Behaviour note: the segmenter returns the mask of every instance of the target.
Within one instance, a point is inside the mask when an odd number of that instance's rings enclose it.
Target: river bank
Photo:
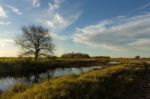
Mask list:
[[[91,72],[81,74],[79,75],[71,75],[60,77],[55,79],[49,80],[44,81],[38,84],[35,84],[31,86],[27,87],[27,88],[21,85],[17,85],[5,92],[1,95],[1,99],[32,99],[81,99],[96,99],[100,98],[105,99],[127,99],[126,95],[127,96],[130,95],[134,88],[138,81],[142,79],[145,72],[145,67],[146,67],[150,65],[145,63],[145,62],[138,61],[133,63],[127,64],[118,65],[114,66],[104,67],[100,69],[96,69],[89,71]]]

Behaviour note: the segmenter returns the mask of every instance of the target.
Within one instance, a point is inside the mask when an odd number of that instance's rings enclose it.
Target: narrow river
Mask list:
[[[16,84],[17,83],[21,83],[25,85],[30,85],[34,83],[35,83],[35,77],[36,79],[37,77],[39,82],[47,79],[50,77],[50,78],[54,78],[59,77],[64,75],[73,74],[78,74],[87,72],[93,69],[100,68],[104,66],[90,66],[92,67],[88,67],[72,68],[57,68],[52,70],[48,70],[47,72],[36,75],[38,76],[33,75],[29,77],[16,77],[18,78],[7,76],[9,77],[0,78],[0,90],[3,91],[4,91],[10,88]]]

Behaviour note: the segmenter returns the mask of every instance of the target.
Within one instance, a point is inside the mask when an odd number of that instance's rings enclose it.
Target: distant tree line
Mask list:
[[[66,53],[61,56],[61,58],[90,58],[90,55],[83,53],[75,53],[71,52],[73,53]]]
[[[109,56],[95,56],[92,58],[97,58],[104,59],[102,58],[109,59],[111,58]]]
[[[140,59],[140,56],[135,56],[135,59]]]

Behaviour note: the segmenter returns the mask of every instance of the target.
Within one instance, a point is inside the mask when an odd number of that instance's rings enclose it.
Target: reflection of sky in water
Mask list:
[[[2,90],[6,90],[12,86],[15,85],[16,81],[14,78],[12,78],[6,77],[8,78],[4,78],[0,79],[0,89]]]
[[[52,78],[59,77],[64,75],[73,74],[78,74],[82,73],[87,72],[95,68],[100,68],[103,66],[91,66],[93,67],[88,67],[72,68],[58,68],[53,70],[49,70],[49,71],[45,73],[41,73],[39,76],[39,81],[41,81],[47,79],[49,73],[49,76],[54,77]],[[6,90],[11,87],[13,86],[18,82],[22,83],[23,84],[27,85],[31,84],[34,80],[34,76],[29,77],[28,79],[24,77],[15,79],[16,78],[11,77],[1,78],[0,81],[0,89],[2,90]]]
[[[54,72],[53,77],[57,77],[69,74],[78,74],[78,70],[76,68],[72,68],[68,69],[69,68],[65,68],[63,69],[59,69]]]

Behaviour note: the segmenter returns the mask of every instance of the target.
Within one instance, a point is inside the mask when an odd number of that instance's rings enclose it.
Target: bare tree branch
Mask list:
[[[54,46],[52,42],[52,39],[48,32],[48,29],[42,26],[37,26],[33,25],[26,27],[27,26],[23,26],[21,29],[22,31],[22,35],[17,37],[15,40],[16,44],[20,46],[23,50],[22,49],[23,53],[22,55],[28,55],[28,54],[36,56],[35,57],[35,59],[38,59],[39,56],[47,56],[51,54],[53,54],[54,48]]]

